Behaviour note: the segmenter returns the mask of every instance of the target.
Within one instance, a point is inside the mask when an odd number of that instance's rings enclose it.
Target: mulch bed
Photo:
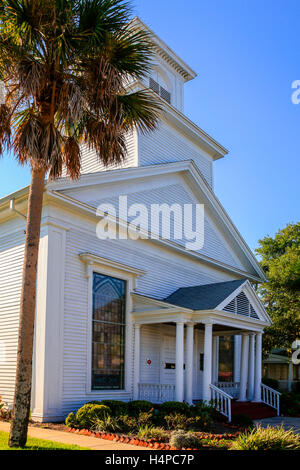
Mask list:
[[[38,428],[48,429],[66,432],[71,432],[77,434],[94,437],[98,438],[131,445],[151,448],[155,450],[178,450],[170,446],[168,442],[164,442],[153,439],[146,440],[135,437],[122,434],[118,434],[102,432],[95,432],[85,429],[68,428],[64,423],[41,423],[30,420],[30,426]],[[200,439],[221,441],[222,440],[231,440],[236,438],[242,430],[235,426],[219,422],[215,422],[211,427],[210,432],[193,432]],[[203,444],[202,448],[211,449],[213,448],[209,445]],[[10,422],[8,420],[0,419],[0,421]],[[200,450],[198,449],[184,449],[187,450]]]
[[[147,440],[136,437],[129,436],[122,434],[118,434],[102,432],[94,432],[84,429],[68,428],[68,432],[69,432],[81,435],[90,436],[101,439],[109,440],[114,442],[118,442],[136,446],[145,447],[151,448],[157,450],[179,450],[179,449],[170,446],[170,444],[165,442],[159,441],[155,439],[149,439]],[[197,432],[193,433],[201,440],[213,439],[217,441],[226,440],[231,440],[236,438],[240,434],[240,430],[236,432],[231,434],[228,433],[224,434],[216,434],[201,432]],[[201,448],[212,449],[212,448],[217,449],[217,447],[213,447],[208,444],[203,444]],[[182,450],[200,450],[198,449],[186,449],[180,449]]]

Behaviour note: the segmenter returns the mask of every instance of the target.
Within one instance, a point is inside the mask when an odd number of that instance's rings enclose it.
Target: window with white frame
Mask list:
[[[125,345],[126,298],[126,281],[93,272],[93,297],[92,340],[92,390],[120,390],[124,389],[124,367]]]

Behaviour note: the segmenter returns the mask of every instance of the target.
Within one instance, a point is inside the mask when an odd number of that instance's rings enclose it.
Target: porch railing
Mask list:
[[[220,388],[212,384],[210,384],[211,395],[211,399],[214,407],[222,414],[228,418],[228,422],[231,422],[231,401],[233,397]]]
[[[159,384],[139,383],[138,388],[139,386],[139,400],[146,400],[155,403],[161,403],[167,401],[175,401],[175,385],[167,384]]]
[[[238,382],[217,382],[213,384],[218,388],[223,390],[227,393],[234,398],[238,398],[239,394],[240,387],[240,383]]]
[[[262,402],[268,405],[273,408],[277,410],[277,416],[280,416],[280,397],[281,393],[262,383],[261,386],[261,395]]]

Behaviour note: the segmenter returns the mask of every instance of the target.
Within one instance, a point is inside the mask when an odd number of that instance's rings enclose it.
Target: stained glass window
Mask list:
[[[124,364],[125,342],[125,324],[126,302],[126,282],[122,280],[99,274],[94,272],[93,279],[93,311],[92,344],[92,390],[117,390],[124,389]]]

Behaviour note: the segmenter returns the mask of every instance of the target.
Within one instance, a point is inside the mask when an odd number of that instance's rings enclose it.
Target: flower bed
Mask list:
[[[130,436],[122,434],[118,434],[103,432],[94,432],[87,429],[68,428],[68,432],[74,433],[82,435],[95,437],[101,439],[137,446],[150,448],[154,450],[198,450],[201,448],[219,448],[218,444],[223,444],[221,448],[227,447],[227,448],[231,447],[232,441],[240,435],[240,431],[233,434],[223,434],[201,433],[195,433],[200,442],[203,441],[201,447],[193,448],[184,448],[172,447],[169,442],[164,442],[153,439],[141,439],[136,436]]]
[[[97,437],[160,450],[200,448],[219,448],[228,449],[233,441],[239,434],[240,430],[236,426],[232,427],[236,432],[224,432],[229,426],[224,424],[224,417],[220,417],[212,406],[202,403],[191,406],[185,403],[177,402],[168,402],[158,405],[145,401],[134,401],[127,403],[111,400],[105,400],[101,402],[91,402],[84,405],[75,413],[70,413],[66,420],[66,424],[70,431]]]

